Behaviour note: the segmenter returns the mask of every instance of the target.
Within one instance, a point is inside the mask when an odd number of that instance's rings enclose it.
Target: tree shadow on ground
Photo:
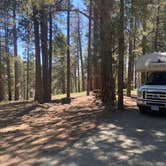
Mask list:
[[[6,109],[1,108],[0,115],[0,127],[1,125],[0,134],[0,164],[5,166],[18,165],[31,165],[45,159],[45,156],[49,155],[51,156],[68,146],[73,142],[77,140],[84,133],[90,130],[95,128],[97,124],[97,119],[102,113],[102,109],[93,102],[95,98],[91,97],[81,97],[72,99],[70,104],[63,103],[63,101],[57,100],[50,103],[33,105],[35,106],[24,110],[25,105],[19,105],[11,105],[5,108]]]
[[[15,102],[17,103],[12,103],[5,105],[0,105],[0,128],[11,125],[15,124],[19,122],[20,122],[22,116],[23,116],[29,113],[34,109],[36,108],[38,103],[36,102]]]
[[[15,113],[11,114],[12,110],[7,108],[0,111],[0,116],[1,120],[4,118],[8,123],[3,127],[3,121],[0,122],[1,129],[0,130],[0,165],[10,166],[21,165],[31,165],[35,166],[40,165],[59,165],[73,165],[78,166],[93,165],[97,166],[110,165],[121,166],[127,165],[131,166],[140,165],[153,166],[151,165],[160,166],[165,165],[166,152],[165,154],[166,132],[165,126],[166,124],[165,117],[162,115],[155,116],[155,114],[151,114],[143,115],[138,112],[136,108],[135,99],[125,98],[126,110],[112,113],[107,112],[103,112],[103,108],[100,101],[95,101],[94,96],[87,97],[82,97],[71,99],[71,103],[67,104],[57,100],[50,103],[35,106],[34,108],[24,114],[20,114],[21,110],[16,107],[13,108]],[[7,115],[12,114],[12,119]]]
[[[112,114],[106,113],[101,117],[100,124],[97,128],[91,131],[85,135],[81,140],[77,142],[71,147],[61,152],[56,156],[56,165],[74,165],[79,166],[88,165],[103,166],[107,165],[114,166],[136,166],[165,166],[166,160],[165,146],[166,140],[166,127],[165,129],[166,121],[166,114],[154,113],[149,113],[145,115],[140,114],[137,110],[131,109],[129,108],[124,111],[120,112],[115,112]],[[51,156],[49,156],[48,160],[51,166],[55,161]]]
[[[73,97],[69,98],[65,97],[65,98],[53,100],[49,103],[57,103],[66,104],[70,104],[72,100],[76,99]]]

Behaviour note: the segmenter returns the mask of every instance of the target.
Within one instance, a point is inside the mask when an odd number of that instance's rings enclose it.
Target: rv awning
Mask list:
[[[136,71],[139,72],[143,72],[158,71],[166,71],[166,52],[164,53],[160,53],[146,54],[139,57],[136,64]]]

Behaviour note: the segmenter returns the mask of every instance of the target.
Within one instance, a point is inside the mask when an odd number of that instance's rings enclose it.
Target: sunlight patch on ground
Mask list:
[[[84,90],[83,92],[73,93],[71,93],[71,97],[77,97],[82,96],[86,96],[86,92]],[[60,95],[56,95],[52,97],[52,100],[65,98],[66,96],[66,94],[58,94]]]
[[[17,130],[24,130],[30,127],[28,126],[30,125],[24,124],[20,124],[22,125],[11,126],[3,128],[0,129],[0,133],[13,132],[17,132]]]

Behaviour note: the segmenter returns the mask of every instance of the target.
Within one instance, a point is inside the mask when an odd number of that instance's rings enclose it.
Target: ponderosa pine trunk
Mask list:
[[[43,102],[43,95],[42,80],[41,65],[40,48],[39,26],[39,18],[38,20],[39,13],[35,6],[33,8],[33,18],[34,30],[34,34],[35,50],[35,100],[41,103]]]
[[[51,96],[52,92],[51,94],[52,88],[52,9],[50,6],[49,13],[49,79],[48,83],[49,95],[49,100],[51,100]]]
[[[26,73],[24,69],[23,80],[24,82],[22,86],[23,86],[23,99],[26,100],[26,87],[25,89],[26,85]]]
[[[7,70],[7,79],[8,89],[7,87],[8,91],[8,100],[11,101],[12,99],[12,92],[11,85],[12,87],[11,82],[11,72],[10,69],[11,71],[10,67],[11,69],[10,62],[10,57],[9,48],[8,44],[9,46],[8,42],[9,44],[8,39],[8,34],[9,32],[7,23],[8,17],[8,13],[6,10],[6,14],[5,27],[5,51],[7,56],[6,60]]]
[[[94,33],[93,34],[94,38],[93,36],[93,43],[94,47],[93,52],[93,65],[92,69],[93,85],[93,90],[99,89],[101,88],[100,84],[101,86],[101,76],[99,68],[100,68],[100,64],[98,60],[100,58],[99,55],[100,51],[99,47],[100,43],[100,6],[101,6],[99,2],[100,1],[95,1],[93,11],[94,9],[94,19],[93,23],[94,21],[93,28],[94,26],[93,31]]]
[[[77,38],[77,55],[76,60],[77,58],[77,64],[76,62],[77,66],[77,70],[78,82],[78,92],[82,91],[81,90],[80,81],[80,59],[79,52],[80,54],[79,49],[79,41]]]
[[[91,82],[90,78],[91,80],[91,36],[92,28],[91,30],[92,22],[92,0],[90,0],[89,9],[89,25],[88,40],[88,50],[87,65],[87,96],[91,95],[90,94]]]
[[[26,96],[26,100],[29,100],[29,92],[30,88],[28,87],[30,87],[29,82],[30,84],[30,43],[31,45],[30,40],[31,34],[30,36],[31,32],[31,29],[29,24],[28,26],[28,32],[27,47],[27,74],[26,72],[27,76],[26,81],[27,88],[26,91],[27,89]]]
[[[159,40],[159,32],[160,18],[160,5],[159,0],[158,1],[157,6],[158,4],[157,9],[156,23],[155,36],[154,44],[154,48],[155,52],[158,52],[159,50],[158,46]]]
[[[62,93],[65,94],[66,92],[66,76],[65,69],[63,68],[61,76],[61,81]],[[66,66],[64,65],[65,61],[65,57],[62,57],[61,60],[61,66]]]
[[[109,110],[113,111],[114,109],[114,104],[113,93],[114,89],[113,84],[113,71],[112,64],[113,60],[112,55],[111,49],[112,51],[112,12],[113,2],[110,0],[106,0],[102,2],[101,10],[100,15],[101,13],[101,43],[100,41],[101,47],[100,53],[101,59],[101,80],[102,82],[101,95],[103,103],[106,105]]]
[[[50,100],[50,96],[49,92],[50,94],[48,83],[49,85],[49,63],[48,59],[49,61],[48,52],[48,42],[47,44],[48,36],[48,20],[47,22],[48,11],[47,11],[45,6],[43,4],[40,11],[40,21],[41,37],[41,43],[42,59],[42,63],[43,65],[42,70],[43,90],[43,96],[44,102],[49,102]]]
[[[120,109],[120,110],[124,108],[123,94],[124,84],[124,0],[120,0],[120,12],[119,29],[119,51],[118,62],[119,60],[118,67],[118,109]]]
[[[1,45],[1,40],[0,43],[0,102],[4,100],[5,99],[5,95],[4,92],[5,94],[4,89],[4,70],[2,62],[2,58]]]
[[[147,52],[148,47],[147,46],[147,38],[146,33],[147,29],[146,20],[147,4],[147,3],[146,1],[143,7],[143,9],[142,13],[143,11],[142,15],[143,13],[142,18],[142,23],[143,31],[142,44],[141,42],[142,46],[142,53],[144,56]],[[141,75],[141,83],[144,84],[146,79],[146,76],[145,72],[142,72]]]
[[[75,61],[74,66],[74,86],[75,90],[74,88],[75,92],[78,92],[77,79],[77,61]]]
[[[136,54],[134,51],[133,55],[134,53],[133,57],[134,55],[134,70],[135,74],[134,81],[134,87],[136,90],[137,86],[137,77],[136,64]],[[134,34],[133,45],[133,49],[136,50],[136,40],[137,26],[137,20],[135,17],[134,24]]]
[[[81,67],[81,71],[82,85],[82,91],[86,90],[85,89],[85,84],[84,69],[83,59],[82,50],[82,44],[81,35],[80,20],[80,16],[78,12],[78,35],[79,47],[80,59]]]
[[[11,101],[12,99],[12,91],[11,86],[12,88],[11,81],[11,69],[10,60],[10,56],[8,52],[7,61],[7,75],[8,89],[8,100]]]
[[[71,76],[70,69],[70,0],[68,0],[68,4],[67,19],[67,98],[70,98],[71,86],[71,78],[70,74]]]
[[[14,2],[13,13],[13,37],[14,51],[14,55],[15,59],[14,66],[15,86],[14,85],[15,89],[14,87],[15,93],[15,100],[19,100],[19,90],[20,86],[19,79],[19,75],[18,60],[18,54],[17,39],[17,32],[16,17],[16,1]]]
[[[133,13],[133,0],[131,0],[131,8],[130,21],[130,25],[129,40],[129,53],[128,68],[128,74],[127,89],[127,96],[131,97],[131,93],[133,80],[133,73],[134,75],[133,70],[134,64],[133,49],[133,16],[134,18]]]
[[[30,70],[30,64],[29,63],[30,63],[30,55],[29,55],[29,51],[30,51],[28,47],[28,50],[27,50],[27,78],[26,78],[27,88],[26,91],[28,91],[26,92],[26,100],[29,100],[29,70]],[[29,46],[28,46],[29,47]]]

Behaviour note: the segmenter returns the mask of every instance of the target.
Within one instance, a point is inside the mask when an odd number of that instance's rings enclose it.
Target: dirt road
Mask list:
[[[103,113],[103,108],[99,103],[94,101],[94,97],[84,97],[86,96],[72,99],[71,103],[55,102],[48,104],[33,106],[23,112],[15,106],[6,106],[4,109],[0,108],[0,158],[0,166],[24,166],[29,165],[36,166],[40,165],[47,166],[97,166],[144,166],[166,166],[166,116],[159,114],[152,114],[142,115],[137,111],[134,99],[125,98],[125,102],[127,106],[126,111],[110,113]],[[19,107],[24,108],[24,105],[19,104]]]
[[[80,166],[84,166],[88,165],[93,166],[165,166],[166,164],[166,116],[152,114],[144,115],[140,114],[137,110],[128,110],[122,113],[115,113],[105,119],[97,128],[90,132],[71,147],[70,147],[56,155],[56,165]],[[51,157],[50,161],[54,161]]]

